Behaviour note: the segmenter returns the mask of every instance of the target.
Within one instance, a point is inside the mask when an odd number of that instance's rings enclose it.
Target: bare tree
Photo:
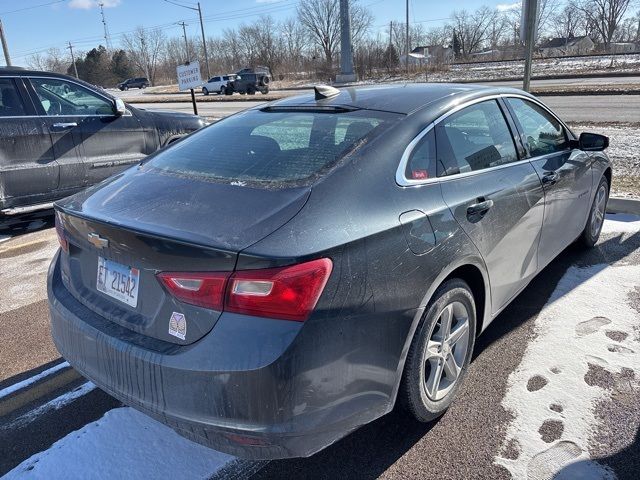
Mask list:
[[[138,26],[134,32],[123,36],[123,42],[129,52],[130,57],[135,66],[141,70],[149,80],[152,85],[155,83],[158,65],[165,46],[166,40],[164,33],[159,29],[149,30],[145,30],[142,26]]]
[[[307,32],[312,43],[322,50],[327,67],[332,67],[335,55],[338,49],[340,41],[340,17],[338,0],[301,0],[297,8],[298,19]],[[353,1],[350,5],[350,15],[352,39],[355,45],[365,36],[373,21],[373,17],[369,10],[362,6],[357,2]]]
[[[54,47],[47,50],[45,54],[37,53],[31,56],[27,60],[27,64],[30,68],[52,72],[66,74],[71,60],[59,49]]]
[[[633,0],[582,0],[579,6],[587,19],[593,26],[595,30],[605,45],[605,49],[609,50],[612,41],[617,30],[621,24],[628,8],[633,2]]]
[[[564,8],[555,15],[551,22],[552,32],[555,37],[566,38],[571,38],[579,36],[579,31],[585,22],[585,18],[584,14],[575,1],[571,1],[565,5]]]
[[[280,28],[280,34],[282,38],[284,62],[287,69],[298,70],[301,66],[303,56],[307,46],[305,31],[299,22],[294,18],[289,18],[281,23]]]
[[[480,50],[487,39],[490,28],[496,21],[498,17],[498,12],[487,7],[481,7],[472,14],[466,10],[454,11],[452,18],[453,19],[452,26],[455,31],[460,43],[461,53],[463,57],[468,57],[470,54]]]

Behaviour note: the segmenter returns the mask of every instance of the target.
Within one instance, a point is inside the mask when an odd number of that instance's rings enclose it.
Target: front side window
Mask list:
[[[113,105],[108,100],[84,87],[72,82],[61,79],[49,78],[32,78],[30,80],[34,88],[44,110],[48,116],[73,115],[109,115],[113,114]]]
[[[558,120],[543,108],[536,104],[519,98],[507,98],[507,101],[510,105],[523,130],[530,155],[534,157],[562,151],[566,150],[569,146],[564,129]]]
[[[438,176],[442,176],[485,169],[513,162],[518,160],[513,138],[502,112],[496,101],[491,100],[469,106],[451,115],[436,125],[436,144],[438,160]]]
[[[305,184],[324,173],[354,149],[371,140],[403,116],[396,114],[363,110],[348,112],[331,113],[315,111],[269,111],[252,110],[228,118],[195,133],[185,140],[160,153],[145,164],[145,168],[155,169],[163,172],[213,181],[230,182],[234,181],[278,187],[294,184]]]
[[[10,78],[0,78],[0,116],[4,117],[21,116],[26,115],[26,111],[21,97],[18,91],[14,80]]]

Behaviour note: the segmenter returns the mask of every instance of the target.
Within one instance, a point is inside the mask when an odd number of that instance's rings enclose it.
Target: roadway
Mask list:
[[[571,96],[544,96],[540,98],[564,120],[570,123],[602,123],[625,122],[640,123],[640,95],[589,95]],[[265,103],[260,101],[214,101],[198,103],[198,110],[200,115],[213,118],[220,118],[257,105]],[[182,102],[170,102],[168,103],[134,103],[133,106],[138,108],[171,110],[192,113],[192,107],[190,103]]]

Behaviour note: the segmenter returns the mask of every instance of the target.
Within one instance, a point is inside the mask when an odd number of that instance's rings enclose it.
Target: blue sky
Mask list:
[[[173,24],[184,19],[189,25],[186,30],[190,36],[200,35],[196,12],[167,3],[163,0],[22,0],[0,0],[0,18],[3,22],[14,65],[25,64],[28,55],[54,47],[63,48],[69,40],[78,51],[85,51],[104,42],[101,19],[97,3],[101,1],[105,4],[105,14],[114,45],[118,44],[121,33],[133,30],[138,25],[149,27],[164,26],[167,36],[178,36],[182,27]],[[214,36],[224,29],[253,21],[263,12],[279,20],[295,15],[296,0],[201,0],[207,36]],[[442,24],[444,19],[455,9],[474,9],[482,5],[501,6],[517,4],[518,0],[410,0],[410,22],[423,22],[425,27]],[[360,0],[362,4],[369,7],[375,16],[375,29],[382,29],[391,20],[404,21],[405,0]],[[193,5],[196,1],[186,0],[172,0],[180,3]]]

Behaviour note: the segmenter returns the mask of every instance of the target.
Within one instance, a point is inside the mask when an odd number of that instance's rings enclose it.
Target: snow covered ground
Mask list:
[[[7,480],[32,479],[50,480],[76,478],[85,480],[100,479],[168,479],[206,479],[234,460],[234,457],[206,448],[182,438],[169,428],[128,407],[110,410],[99,420],[91,423],[59,440],[48,449],[31,457],[16,467],[3,478]]]
[[[590,458],[590,451],[600,428],[598,407],[617,396],[617,389],[594,378],[599,376],[614,377],[624,374],[637,384],[634,375],[640,372],[640,337],[638,333],[640,314],[630,299],[638,287],[640,279],[640,265],[626,262],[601,264],[585,267],[573,266],[566,272],[535,321],[536,337],[529,344],[519,367],[510,375],[508,389],[501,405],[514,416],[509,425],[501,454],[496,458],[497,463],[507,468],[515,478],[544,479],[603,479],[616,478],[612,471]],[[640,218],[629,215],[614,215],[605,224],[604,233],[640,233]],[[613,429],[621,429],[622,425],[611,425]]]

